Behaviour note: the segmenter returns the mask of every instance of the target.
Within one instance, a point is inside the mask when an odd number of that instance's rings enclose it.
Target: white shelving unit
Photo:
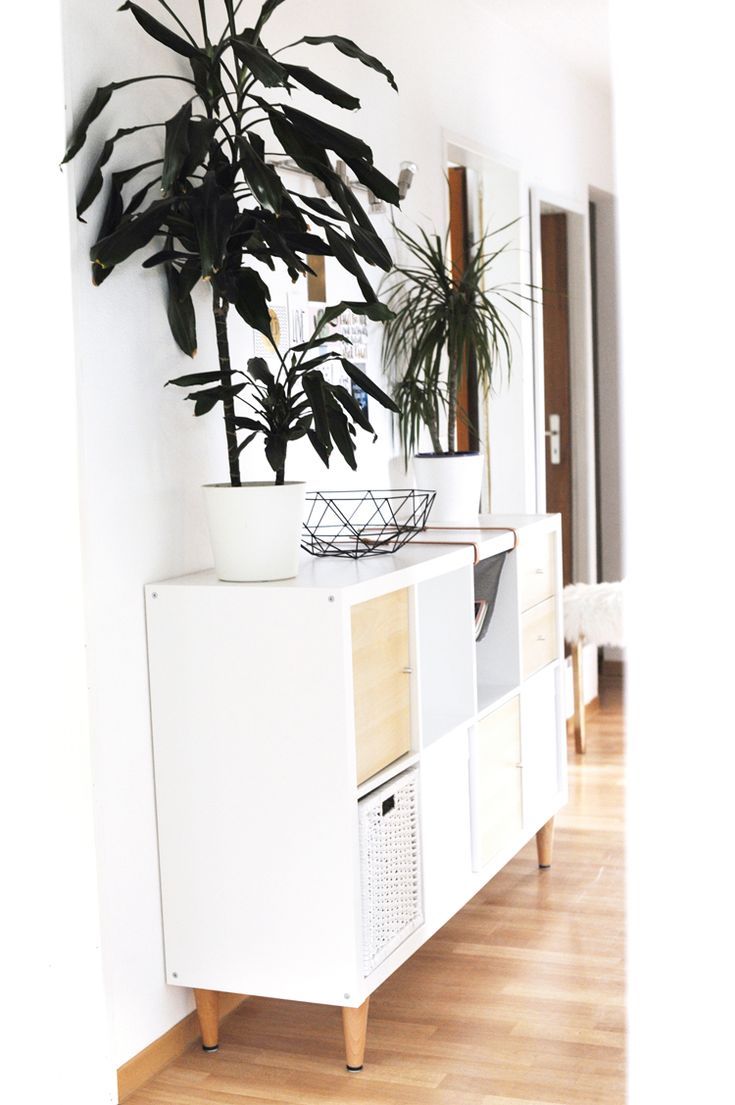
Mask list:
[[[351,561],[305,558],[297,579],[263,584],[225,584],[208,571],[148,586],[146,591],[159,842],[167,981],[195,989],[205,1046],[217,1047],[217,994],[222,991],[342,1006],[349,1067],[361,1067],[370,994],[538,833],[540,864],[549,863],[552,819],[566,799],[566,755],[562,676],[560,518],[552,516],[478,518],[478,528],[419,538],[394,556]],[[357,803],[381,790],[381,817],[392,816],[391,780],[405,780],[407,771],[416,772],[418,813],[415,826],[421,893],[421,921],[382,961],[365,975],[365,890]],[[473,562],[507,550],[494,614],[485,640],[475,645]],[[386,871],[400,894],[402,870]]]

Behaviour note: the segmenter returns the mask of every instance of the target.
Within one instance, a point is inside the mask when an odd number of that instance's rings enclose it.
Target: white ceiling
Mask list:
[[[608,0],[475,0],[505,22],[540,41],[582,75],[601,84],[610,85],[609,35],[608,28]]]

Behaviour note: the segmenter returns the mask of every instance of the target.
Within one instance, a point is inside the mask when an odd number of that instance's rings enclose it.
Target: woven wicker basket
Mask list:
[[[413,767],[364,797],[358,802],[360,837],[363,926],[363,974],[368,975],[423,923],[423,918],[418,811],[418,771]]]

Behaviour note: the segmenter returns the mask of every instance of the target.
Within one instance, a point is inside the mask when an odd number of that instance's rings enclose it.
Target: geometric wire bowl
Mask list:
[[[435,491],[403,489],[402,490],[316,491],[307,494],[307,515],[303,529],[301,547],[315,557],[334,556],[356,559],[366,556],[394,553],[425,528],[435,497]]]

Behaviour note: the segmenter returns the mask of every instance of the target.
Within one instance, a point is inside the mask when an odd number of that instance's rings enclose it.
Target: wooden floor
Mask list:
[[[570,745],[570,804],[558,819],[553,868],[538,871],[534,845],[529,846],[376,992],[372,997],[365,1070],[351,1075],[344,1068],[340,1013],[330,1008],[250,998],[224,1023],[219,1054],[205,1055],[197,1045],[128,1100],[130,1105],[288,1105],[475,1105],[622,1105],[625,1098],[624,1076],[623,723],[619,680],[609,680],[602,690],[602,710],[589,715],[587,756],[579,759]]]

